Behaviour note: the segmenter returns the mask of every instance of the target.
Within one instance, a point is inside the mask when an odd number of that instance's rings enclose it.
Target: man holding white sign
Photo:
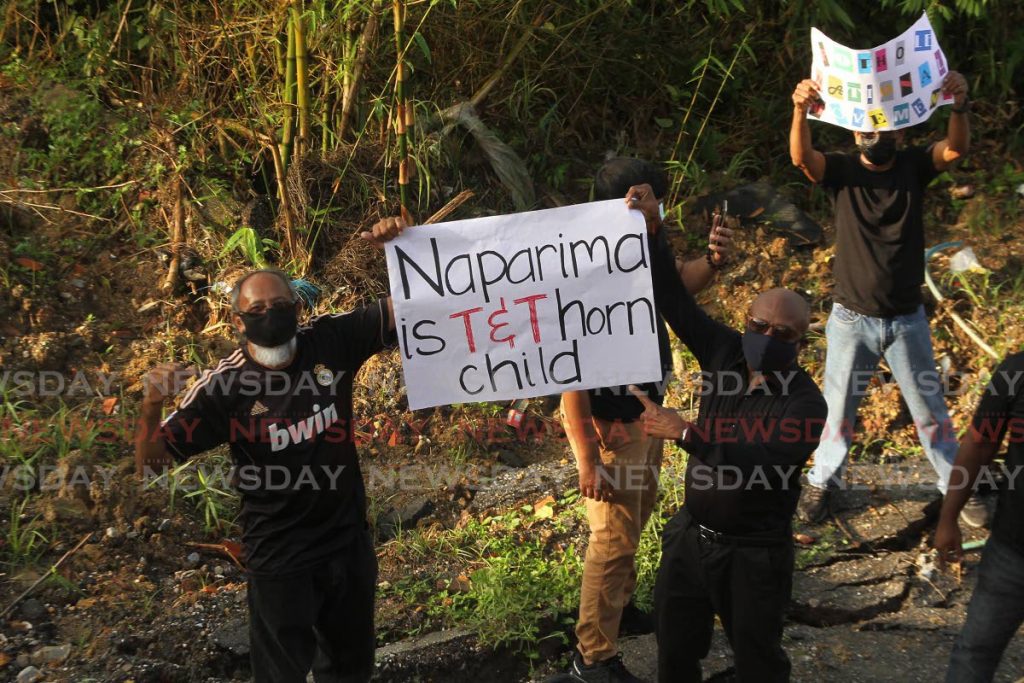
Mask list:
[[[314,681],[370,681],[374,664],[374,608],[377,562],[366,518],[366,498],[352,426],[352,382],[364,361],[393,343],[394,317],[389,297],[345,314],[315,316],[300,326],[304,306],[290,277],[280,270],[251,270],[236,281],[231,293],[232,324],[241,337],[240,348],[206,371],[183,395],[176,410],[162,420],[163,407],[195,372],[174,364],[161,364],[147,375],[135,441],[137,470],[143,477],[163,472],[176,460],[181,463],[223,444],[229,444],[242,503],[240,515],[247,583],[252,672],[256,683],[304,683],[312,668]],[[404,229],[402,219],[385,219],[361,236],[378,246]]]
[[[674,410],[660,406],[636,388],[637,398],[643,402],[642,429],[653,438],[671,438],[688,453],[685,475],[685,505],[666,524],[662,533],[662,554],[654,591],[659,682],[698,683],[703,680],[701,662],[709,653],[716,615],[720,620],[735,655],[735,679],[741,683],[781,683],[790,679],[790,661],[781,643],[786,609],[790,603],[794,557],[791,522],[800,493],[800,471],[818,443],[827,407],[812,377],[799,366],[798,357],[809,323],[810,305],[795,291],[775,288],[759,294],[749,307],[743,333],[713,320],[700,308],[679,281],[670,255],[658,250],[653,255],[653,278],[661,314],[712,382],[701,393],[697,419],[688,423]],[[647,186],[629,190],[647,216],[657,214]]]
[[[834,200],[836,237],[834,305],[826,327],[828,349],[823,390],[828,404],[828,421],[798,512],[808,522],[821,522],[829,511],[829,487],[840,487],[859,403],[880,359],[885,356],[914,419],[925,453],[938,475],[938,488],[945,492],[958,444],[941,389],[926,390],[924,378],[937,373],[928,322],[923,309],[921,287],[924,281],[923,193],[930,182],[968,152],[970,144],[967,84],[962,74],[948,70],[930,27],[914,25],[912,35],[872,50],[855,51],[826,40],[814,40],[815,62],[812,70],[818,80],[805,79],[794,89],[790,147],[792,161],[810,180],[823,186]],[[884,115],[866,123],[841,114],[849,104],[834,101],[851,98],[850,83],[839,78],[850,54],[864,55],[863,68],[880,78],[896,67],[909,70],[913,58],[917,68],[907,72],[903,95],[908,99],[927,88],[932,106],[951,99],[953,104],[945,138],[925,148],[914,146],[903,148],[902,116],[889,121]],[[853,129],[856,153],[822,153],[813,147],[807,115]],[[966,517],[972,525],[984,523],[976,503]],[[867,97],[867,85],[857,91],[856,98]],[[941,86],[931,84],[942,73]],[[890,93],[881,94],[880,107]],[[928,118],[930,108],[917,120]]]
[[[584,562],[579,614],[576,629],[578,644],[568,676],[579,682],[628,683],[639,680],[626,670],[618,655],[617,641],[636,582],[635,557],[641,533],[655,505],[663,441],[645,436],[639,422],[644,407],[625,387],[609,382],[589,391],[570,391],[562,394],[562,420],[579,468],[580,490],[585,499],[590,534]],[[611,200],[622,205],[628,189],[636,185],[650,186],[656,199],[654,213],[644,221],[662,223],[657,204],[669,192],[666,172],[650,162],[628,158],[609,159],[595,175],[594,200]],[[706,286],[726,260],[730,230],[716,227],[706,256],[676,265],[678,276],[693,293]],[[658,316],[658,351],[647,351],[649,359],[660,360],[661,378],[667,378],[672,373],[672,356],[665,322]],[[618,367],[629,368],[646,359],[633,349],[615,361]],[[644,385],[645,391],[661,403],[665,392],[664,379]],[[650,241],[651,252],[660,251],[672,254],[663,231]],[[631,616],[640,616],[634,606]]]

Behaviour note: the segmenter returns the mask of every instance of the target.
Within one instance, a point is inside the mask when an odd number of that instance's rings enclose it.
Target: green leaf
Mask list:
[[[672,118],[655,117],[655,123],[660,127],[665,129],[670,128],[675,124]]]
[[[430,49],[424,37],[418,32],[413,34],[413,38],[428,63],[432,63],[432,58]]]

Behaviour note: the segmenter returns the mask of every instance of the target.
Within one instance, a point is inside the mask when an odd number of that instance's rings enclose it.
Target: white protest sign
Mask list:
[[[648,245],[643,217],[620,199],[531,212],[412,227],[385,246],[397,330],[410,409],[446,404],[534,397],[566,391],[661,380],[656,311],[653,296]]]
[[[823,104],[808,110],[809,117],[856,131],[888,131],[915,125],[928,119],[936,107],[952,102],[953,98],[942,92],[941,83],[948,71],[948,65],[926,14],[922,15],[912,26],[897,38],[870,49],[848,48],[832,40],[815,27],[810,31],[813,57],[811,79],[818,83]]]

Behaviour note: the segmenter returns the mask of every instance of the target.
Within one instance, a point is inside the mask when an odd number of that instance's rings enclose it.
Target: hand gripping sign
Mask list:
[[[414,227],[385,245],[398,336],[410,410],[444,404],[528,398],[567,391],[661,380],[656,311],[652,290],[651,261],[643,217],[619,199],[545,210]]]
[[[856,131],[889,131],[915,125],[928,119],[937,107],[952,102],[953,98],[942,93],[941,83],[949,68],[927,15],[923,14],[914,24],[897,38],[870,49],[848,48],[830,39],[816,27],[811,29],[812,59],[811,77],[818,85],[823,102],[809,111],[809,117]]]

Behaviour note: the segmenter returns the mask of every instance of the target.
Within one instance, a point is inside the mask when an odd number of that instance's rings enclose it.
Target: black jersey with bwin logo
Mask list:
[[[348,313],[315,317],[298,331],[296,357],[288,367],[271,371],[252,360],[244,346],[204,373],[184,395],[177,410],[164,421],[162,434],[172,455],[182,461],[221,444],[229,444],[235,468],[233,480],[242,497],[241,521],[247,570],[258,575],[283,575],[313,566],[342,550],[365,526],[365,493],[352,432],[352,380],[364,361],[393,341],[393,333],[388,331],[386,302],[382,301]]]

